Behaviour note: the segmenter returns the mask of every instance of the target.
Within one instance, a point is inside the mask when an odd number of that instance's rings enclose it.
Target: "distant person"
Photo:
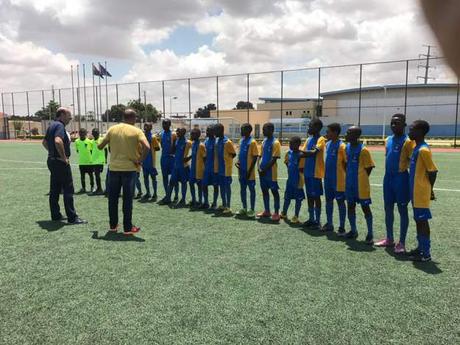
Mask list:
[[[228,216],[232,214],[231,205],[231,191],[232,177],[233,159],[235,158],[236,154],[232,141],[224,134],[225,127],[220,123],[215,125],[215,132],[217,137],[216,146],[216,150],[218,169],[218,173],[219,187],[222,201],[222,205],[219,209],[223,214]]]
[[[92,134],[93,138],[92,145],[92,165],[96,183],[96,189],[92,195],[103,195],[104,191],[102,187],[101,178],[101,174],[103,173],[104,167],[107,163],[108,151],[107,147],[102,150],[98,150],[98,145],[104,140],[100,136],[99,129],[93,127]]]
[[[190,206],[193,208],[200,208],[203,203],[203,191],[202,182],[204,174],[205,161],[206,151],[205,146],[200,140],[201,134],[201,130],[198,128],[193,128],[190,136],[192,141],[191,154],[190,182],[190,187],[192,199]]]
[[[359,140],[361,136],[362,132],[361,128],[357,126],[352,126],[347,131],[345,138],[347,142],[346,151],[346,159],[347,163],[346,176],[346,187],[345,194],[348,206],[348,217],[351,229],[345,237],[349,239],[356,239],[358,236],[356,221],[356,204],[360,204],[364,214],[367,226],[367,235],[364,242],[369,245],[373,245],[373,217],[370,206],[372,203],[369,177],[375,165],[369,150]]]
[[[211,206],[212,210],[217,208],[217,201],[219,193],[218,180],[218,169],[216,157],[215,152],[216,141],[215,134],[215,125],[209,125],[206,130],[205,150],[205,161],[204,174],[202,182],[203,190],[203,195],[204,201],[201,209],[207,209],[210,207],[209,200],[209,186],[213,186],[213,201]]]
[[[150,201],[154,202],[157,201],[157,177],[158,173],[156,167],[156,152],[160,150],[160,146],[157,138],[152,135],[152,123],[144,123],[144,133],[149,143],[151,148],[146,157],[142,163],[143,176],[144,180],[144,185],[146,190],[146,194],[142,197],[141,201],[145,202]],[[152,195],[150,192],[150,179],[152,183]]]
[[[110,128],[103,140],[98,146],[100,150],[104,149],[106,145],[110,144],[110,156],[109,199],[109,212],[110,232],[114,233],[118,231],[118,206],[120,193],[123,189],[123,227],[125,235],[130,235],[138,233],[141,229],[132,224],[132,215],[135,179],[140,170],[142,161],[146,158],[150,146],[142,130],[135,127],[136,117],[136,112],[132,109],[128,109],[124,112],[123,119],[123,123],[118,124]]]
[[[405,133],[406,123],[406,116],[403,114],[394,114],[391,119],[391,129],[393,134],[386,139],[385,144],[385,173],[383,181],[383,190],[385,214],[386,237],[375,244],[379,247],[394,247],[395,254],[402,254],[406,252],[405,245],[408,227],[409,225],[408,206],[410,199],[409,176],[408,170],[414,144]],[[400,217],[400,233],[399,242],[395,247],[394,236],[394,205],[397,204]]]
[[[280,218],[279,209],[280,211],[280,203],[279,186],[277,180],[278,172],[277,161],[281,156],[281,144],[274,136],[274,123],[267,123],[263,125],[263,134],[265,138],[262,144],[260,163],[258,170],[260,178],[260,185],[262,190],[264,207],[264,211],[257,214],[257,217],[262,218],[271,218],[275,222],[279,222]],[[272,216],[270,210],[270,192],[271,190],[274,200],[274,212]]]
[[[74,207],[74,202],[73,198],[74,190],[72,175],[69,158],[71,154],[70,145],[70,138],[64,127],[71,121],[71,111],[62,107],[57,110],[55,121],[52,121],[46,132],[45,138],[42,143],[45,148],[48,152],[47,166],[50,171],[50,187],[49,202],[52,221],[60,221],[64,219],[60,211],[59,202],[59,196],[61,192],[63,193],[64,205],[68,223],[73,225],[84,224],[88,222],[79,218]]]
[[[84,127],[79,130],[79,138],[76,139],[75,142],[76,151],[79,157],[79,166],[81,181],[81,189],[78,194],[83,194],[87,192],[86,187],[86,175],[88,175],[90,180],[90,193],[94,193],[94,181],[92,159],[92,150],[93,144],[92,140],[87,137],[87,131]]]
[[[302,203],[305,198],[304,185],[304,159],[299,149],[301,144],[301,139],[297,136],[290,138],[289,149],[285,156],[285,163],[287,167],[288,173],[284,198],[283,210],[281,216],[283,219],[288,220],[287,214],[291,201],[295,201],[295,214],[291,221],[292,224],[300,224],[299,216]]]
[[[255,212],[256,192],[255,188],[256,184],[255,179],[255,169],[257,161],[259,157],[259,152],[257,143],[251,135],[253,129],[251,124],[246,123],[241,126],[241,137],[238,158],[238,162],[236,163],[239,173],[240,191],[240,195],[243,208],[238,213],[239,216],[251,218],[255,218]],[[250,206],[248,210],[247,202],[247,189],[249,189],[250,197]]]
[[[425,141],[425,137],[428,133],[430,129],[428,122],[421,120],[416,120],[410,127],[409,132],[409,136],[411,140],[415,141],[415,147],[411,156],[410,169],[410,192],[413,209],[413,214],[416,225],[418,247],[409,253],[409,257],[415,261],[426,262],[431,261],[431,247],[429,219],[433,218],[430,209],[431,200],[435,200],[435,196],[433,190],[437,175],[438,170],[432,159],[432,154],[427,143]]]
[[[177,139],[176,134],[171,131],[171,119],[164,119],[162,122],[162,126],[163,130],[160,135],[161,151],[161,157],[160,161],[163,183],[165,193],[165,197],[161,200],[162,204],[166,202],[166,196],[168,193],[170,182],[170,177],[173,171],[174,167],[175,145]],[[177,202],[178,198],[178,186],[175,190],[175,195],[174,202]]]

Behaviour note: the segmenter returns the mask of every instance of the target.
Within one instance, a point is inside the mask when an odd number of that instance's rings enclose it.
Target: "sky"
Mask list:
[[[424,20],[417,0],[307,0],[303,1],[281,0],[138,0],[132,1],[110,0],[0,0],[0,91],[4,92],[71,87],[70,66],[87,64],[87,77],[92,62],[106,62],[112,75],[109,83],[119,83],[221,75],[388,60],[416,58],[426,49],[423,45],[436,43]],[[318,93],[316,70],[285,74],[286,97],[312,97]],[[221,79],[220,84],[221,106],[230,107],[239,100],[246,98],[246,76]],[[322,77],[322,91],[357,86],[357,68],[325,71]],[[251,77],[251,101],[259,97],[279,97],[280,74],[268,74]],[[192,80],[191,90],[193,110],[207,103],[215,103],[216,80],[212,79]],[[369,84],[400,83],[402,65],[391,65],[385,67],[369,68],[365,73],[364,82]],[[178,111],[188,111],[188,86],[185,80],[166,84],[165,91],[167,108],[173,96]],[[161,83],[142,84],[142,94],[158,107],[162,108]],[[137,98],[137,84],[120,87],[119,102],[125,102],[131,98]],[[32,92],[29,96],[33,108],[41,104],[41,94]],[[63,90],[61,94],[63,106],[71,102],[71,90]],[[17,94],[15,101],[24,113],[25,94]],[[415,81],[419,72],[415,64],[411,69],[411,78]],[[114,103],[115,87],[109,87],[110,103]],[[93,102],[90,88],[87,95],[88,109]],[[8,94],[4,102],[8,108],[12,102]],[[435,56],[443,54],[434,48]],[[448,72],[437,72],[441,76]],[[92,82],[88,76],[87,85]]]

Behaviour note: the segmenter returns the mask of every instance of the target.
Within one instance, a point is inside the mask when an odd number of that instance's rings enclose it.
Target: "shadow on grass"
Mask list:
[[[326,232],[326,236],[329,241],[338,242],[345,242],[346,240],[344,237],[340,237],[336,232],[330,231],[331,232]]]
[[[272,221],[271,218],[265,217],[260,217],[262,218],[257,218],[257,222],[258,222],[262,224],[269,225],[279,225],[280,223],[280,221]]]
[[[92,233],[92,237],[90,238],[97,240],[109,241],[120,242],[145,242],[145,240],[141,238],[137,237],[133,235],[125,235],[121,233],[114,233],[108,232],[103,236],[99,236],[98,231],[93,231]]]
[[[346,239],[345,242],[346,243],[348,247],[347,249],[352,251],[359,252],[372,252],[376,251],[375,247],[372,245],[366,244],[366,243],[362,241],[358,241],[354,239]]]
[[[257,219],[254,217],[251,218],[243,215],[242,215],[235,214],[234,218],[238,220],[246,221],[250,221],[253,222]]]
[[[428,274],[430,274],[434,275],[443,273],[443,271],[438,267],[438,263],[434,261],[429,261],[431,262],[413,262],[413,266],[417,269],[422,271]],[[408,255],[404,254],[398,254],[394,252],[393,248],[386,247],[385,250],[388,254],[394,258],[399,261],[411,261]]]
[[[56,221],[47,220],[43,221],[39,221],[35,222],[39,225],[40,228],[49,232],[54,232],[59,230],[68,225],[66,222],[60,221]]]
[[[317,228],[314,228],[306,227],[302,224],[300,224],[299,229],[300,230],[306,234],[307,234],[313,237],[325,237],[326,233],[319,230],[321,229]]]

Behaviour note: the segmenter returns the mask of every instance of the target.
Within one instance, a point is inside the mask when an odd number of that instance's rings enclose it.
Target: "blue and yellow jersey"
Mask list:
[[[79,165],[92,165],[92,154],[93,142],[90,138],[86,138],[82,140],[78,138],[78,139],[75,140],[76,151],[79,155]]]
[[[351,195],[361,200],[366,200],[371,198],[370,181],[366,169],[373,167],[376,167],[369,150],[362,144],[354,146],[347,144],[346,149],[346,160],[347,164],[346,175],[346,191],[347,197]]]
[[[334,190],[337,192],[345,192],[346,166],[346,146],[340,139],[335,142],[329,141],[326,144],[325,174],[324,181],[325,186]]]
[[[294,188],[303,189],[305,184],[304,179],[303,169],[305,162],[305,158],[300,158],[300,151],[296,152],[290,150],[286,153],[284,161],[287,166],[288,172],[287,186],[294,187]]]
[[[143,167],[147,168],[148,167],[156,168],[156,149],[160,148],[160,146],[158,140],[155,136],[153,136],[151,132],[145,134],[148,142],[149,142],[150,146],[150,150],[143,162]]]
[[[197,180],[202,180],[204,175],[204,170],[205,166],[204,162],[206,153],[205,145],[198,140],[197,141],[193,141],[191,149],[192,152],[191,167],[190,177]]]
[[[423,142],[414,148],[410,163],[410,191],[412,203],[414,208],[429,208],[430,206],[432,187],[428,177],[428,172],[437,172],[438,170],[432,159],[432,154],[427,143]]]
[[[414,148],[414,142],[409,139],[407,135],[397,137],[393,135],[387,138],[385,142],[385,174],[396,174],[400,172],[405,172],[408,170],[411,156]]]
[[[323,137],[317,136],[313,136],[308,138],[302,148],[303,151],[307,151],[316,150],[316,154],[305,159],[304,173],[305,177],[310,178],[316,178],[320,179],[324,178],[325,171],[324,160],[324,155],[326,143],[326,139]]]
[[[272,137],[273,138],[265,138],[262,144],[261,151],[260,168],[263,169],[268,165],[273,158],[281,158],[281,144],[276,138]],[[278,169],[277,162],[275,162],[271,169],[263,176],[261,178],[269,180],[277,183]]]
[[[102,143],[103,139],[104,138],[100,137],[97,139],[93,139],[92,142],[92,150],[91,154],[92,162],[93,165],[104,165],[108,162],[106,162],[106,157],[105,152],[108,148],[103,148],[105,149],[101,150],[98,149],[98,145]]]
[[[241,176],[246,177],[248,171],[254,161],[254,159],[258,159],[259,153],[257,143],[251,135],[249,138],[242,138],[240,141],[240,146],[238,158],[238,161],[240,165],[240,172]],[[251,181],[255,180],[255,165],[249,178]]]
[[[233,159],[236,154],[232,141],[225,136],[222,138],[218,138],[217,141],[216,148],[218,167],[218,174],[221,176],[232,177]]]
[[[175,162],[175,169],[182,169],[189,166],[189,161],[184,163],[184,158],[188,157],[190,152],[191,146],[191,142],[187,140],[183,137],[184,138],[180,138],[176,139],[176,143]]]
[[[161,147],[161,155],[162,157],[171,155],[175,155],[171,151],[173,144],[177,139],[176,133],[173,133],[170,129],[169,131],[165,131],[163,130],[160,135]]]

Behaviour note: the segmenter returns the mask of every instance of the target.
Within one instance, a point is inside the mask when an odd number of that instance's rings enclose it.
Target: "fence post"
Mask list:
[[[61,89],[58,89],[58,94],[59,106],[62,106],[61,91]]]
[[[165,105],[165,82],[163,79],[162,84],[162,100],[163,114],[163,118],[166,118]]]
[[[9,133],[7,133],[7,128],[6,124],[8,121],[7,117],[5,113],[4,99],[4,95],[2,91],[1,96],[2,109],[3,117],[3,122],[4,120],[3,126],[5,134],[5,139],[9,139]]]
[[[118,105],[119,103],[118,84],[115,85],[116,89],[116,104]]]
[[[192,127],[191,123],[192,119],[191,102],[191,80],[192,79],[188,78],[188,97],[189,115],[189,130],[190,132]]]
[[[358,122],[358,126],[362,125],[361,124],[361,113],[362,95],[362,80],[363,66],[364,65],[360,64],[360,72],[359,89],[359,97]]]
[[[216,101],[217,105],[216,103],[217,113],[217,119],[219,119],[219,108],[220,110],[219,103],[219,76],[216,76],[216,99],[217,97]]]
[[[455,125],[454,138],[454,148],[457,148],[457,143],[458,125],[459,106],[460,90],[460,79],[457,79],[457,90],[456,109]]]
[[[12,91],[11,95],[12,103],[12,115],[15,116],[15,112],[14,101],[14,94]]]
[[[30,92],[26,91],[26,97],[27,109],[28,119],[28,123],[29,135],[31,130],[30,113],[29,96],[29,93]]]
[[[321,114],[320,115],[320,109],[322,109],[321,100],[321,68],[322,67],[318,68],[318,96],[316,110],[316,117],[318,117],[323,114]],[[322,113],[322,110],[321,112]]]
[[[405,88],[405,96],[404,111],[404,115],[408,116],[407,115],[407,109],[408,91],[408,87],[409,69],[409,60],[406,60],[406,71]]]
[[[250,98],[250,75],[248,72],[247,77],[247,123],[249,123],[250,119],[250,110],[249,106]]]
[[[280,108],[281,112],[280,121],[280,132],[279,137],[280,143],[282,143],[283,129],[283,114],[284,108],[283,110],[284,96],[284,71],[281,71],[281,91]]]

